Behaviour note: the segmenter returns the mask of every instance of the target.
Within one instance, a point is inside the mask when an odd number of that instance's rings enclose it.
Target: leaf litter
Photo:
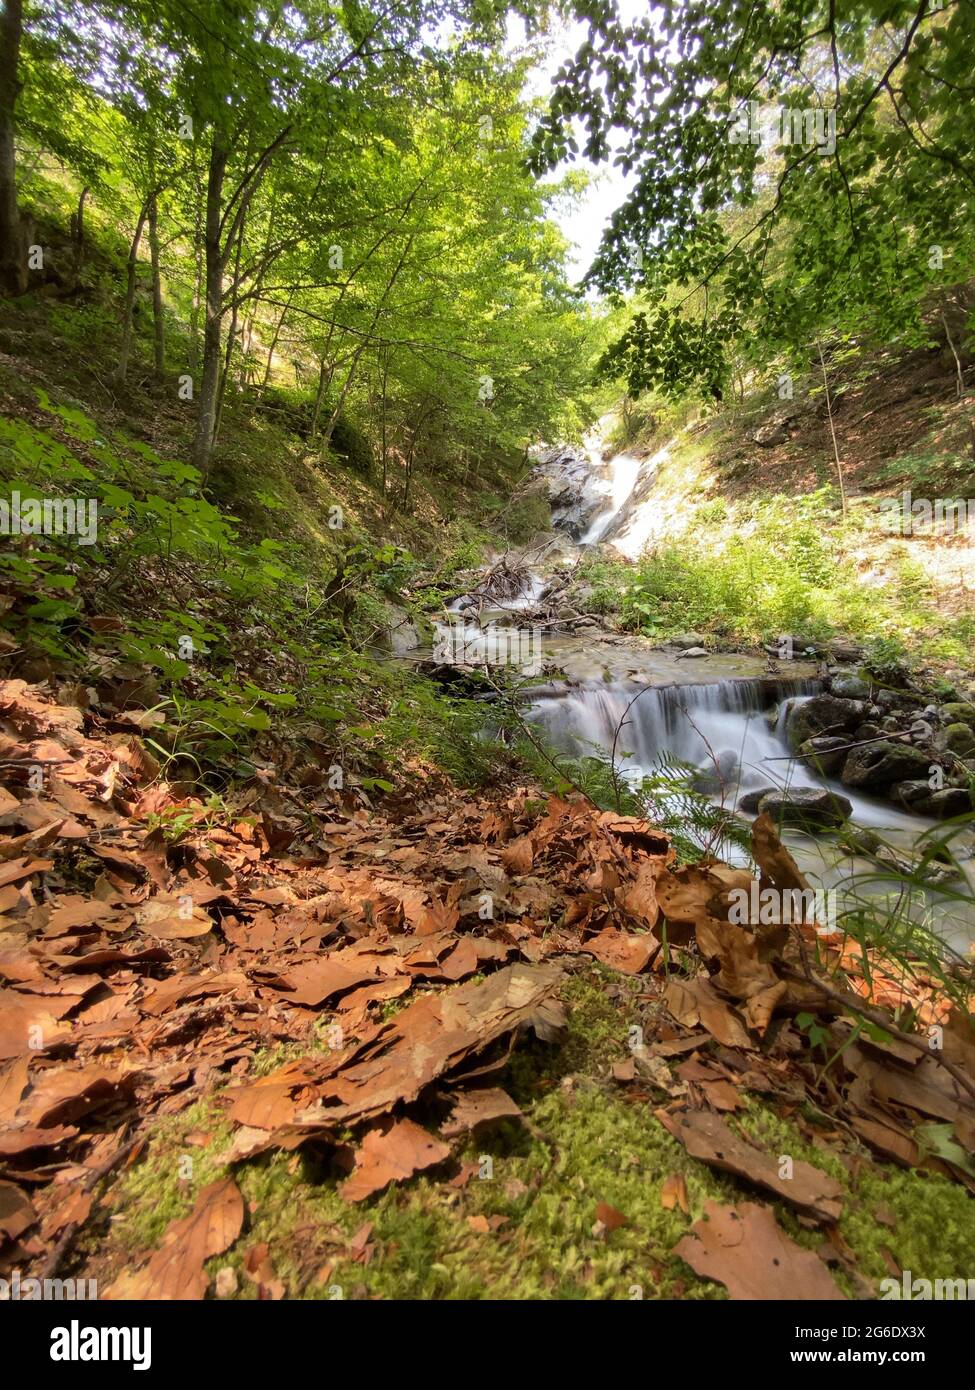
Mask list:
[[[945,998],[920,969],[906,980],[825,928],[749,928],[729,922],[730,892],[751,882],[747,872],[714,862],[678,867],[669,839],[645,820],[598,811],[582,797],[542,796],[533,788],[469,797],[435,788],[407,814],[257,777],[219,824],[202,803],[165,781],[137,732],[108,733],[103,715],[57,701],[48,686],[0,681],[0,735],[7,772],[0,821],[0,1276],[14,1268],[57,1269],[77,1232],[98,1213],[97,1185],[121,1163],[136,1162],[153,1122],[217,1093],[234,1133],[222,1161],[233,1168],[272,1150],[317,1149],[346,1174],[339,1190],[351,1204],[426,1172],[457,1188],[470,1174],[459,1153],[470,1134],[526,1119],[496,1080],[529,1034],[551,1046],[564,1036],[563,976],[588,956],[655,1001],[655,1036],[622,1046],[606,1080],[649,1108],[693,1159],[735,1176],[746,1198],[765,1194],[837,1242],[843,1189],[821,1169],[798,1161],[788,1171],[738,1126],[734,1115],[750,1092],[792,1116],[801,1100],[834,1119],[837,1151],[858,1141],[881,1160],[938,1172],[975,1191],[975,1034],[970,1013]],[[771,1207],[750,1201],[709,1209],[675,1248],[682,1260],[738,1297],[842,1297],[821,1259],[785,1234]],[[211,1287],[205,1264],[245,1236],[248,1215],[233,1175],[200,1191],[193,1209],[114,1281],[110,1297],[202,1298]],[[765,885],[807,886],[767,816],[755,821],[752,849]],[[252,1246],[244,1276],[270,1298],[284,1293],[268,1250]],[[911,1043],[903,1018],[943,1029],[944,1060]],[[254,1076],[255,1057],[281,1044],[305,1053]],[[670,1174],[661,1201],[690,1213],[683,1174]],[[607,1241],[629,1218],[603,1201],[595,1218]],[[56,773],[34,792],[29,770],[39,762]],[[821,1053],[797,1020],[815,1019]],[[167,838],[162,825],[179,815],[181,835]],[[484,1219],[494,1237],[507,1223]]]

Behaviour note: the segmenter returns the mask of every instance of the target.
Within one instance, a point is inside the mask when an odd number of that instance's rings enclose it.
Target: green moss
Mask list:
[[[441,1174],[402,1184],[353,1207],[337,1191],[342,1178],[328,1155],[272,1153],[233,1169],[249,1211],[245,1231],[232,1250],[211,1262],[210,1273],[228,1265],[238,1271],[238,1298],[257,1297],[242,1265],[251,1246],[267,1241],[272,1265],[290,1295],[308,1298],[531,1299],[725,1298],[724,1287],[699,1278],[671,1251],[703,1212],[705,1202],[768,1201],[766,1195],[693,1159],[654,1117],[652,1101],[632,1099],[607,1077],[612,1061],[626,1057],[629,1028],[642,1025],[649,1035],[652,1011],[627,979],[587,962],[564,981],[568,1036],[556,1047],[522,1039],[500,1082],[519,1101],[528,1123],[507,1125],[469,1142],[458,1157],[478,1168],[462,1188],[453,1188]],[[888,1277],[882,1247],[917,1278],[964,1276],[975,1235],[975,1211],[963,1187],[936,1176],[875,1165],[866,1153],[854,1177],[837,1150],[816,1134],[825,1119],[812,1110],[786,1120],[752,1097],[733,1122],[773,1157],[785,1154],[814,1164],[844,1185],[844,1211],[838,1228],[868,1280]],[[170,1221],[188,1213],[199,1189],[225,1172],[218,1161],[232,1134],[218,1102],[210,1100],[157,1124],[144,1160],[122,1177],[115,1188],[111,1242],[122,1261],[156,1244]],[[791,1208],[776,1203],[778,1220],[794,1241],[816,1249],[824,1233],[801,1226]],[[661,1206],[661,1187],[672,1173],[685,1177],[690,1214]],[[372,1257],[364,1264],[354,1259],[348,1241],[364,1222],[371,1222]],[[628,1224],[608,1233],[596,1225],[598,1204],[607,1203],[625,1215]],[[894,1229],[876,1219],[880,1203],[894,1212]],[[842,1270],[834,1275],[851,1297],[858,1293]],[[267,1072],[272,1053],[256,1061],[255,1073]]]

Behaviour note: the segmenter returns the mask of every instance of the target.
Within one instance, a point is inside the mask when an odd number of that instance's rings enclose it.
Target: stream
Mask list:
[[[516,581],[504,586],[504,593],[472,591],[453,600],[437,627],[434,650],[414,654],[452,665],[509,664],[527,676],[525,714],[554,748],[573,757],[614,754],[620,777],[635,787],[645,778],[675,777],[674,761],[696,770],[696,788],[729,811],[754,819],[755,804],[738,811],[739,801],[764,788],[821,793],[825,787],[852,806],[843,842],[832,832],[783,827],[782,838],[814,887],[834,891],[838,913],[875,898],[885,905],[904,902],[904,880],[884,866],[915,859],[937,823],[815,773],[806,761],[792,757],[784,728],[791,711],[823,690],[820,668],[814,663],[784,660],[773,674],[762,657],[743,654],[687,654],[673,646],[654,647],[645,639],[593,628],[567,633],[533,623],[533,611],[551,587],[558,568],[572,567],[589,547],[610,542],[625,554],[638,554],[654,531],[652,478],[661,454],[642,460],[625,453],[604,461],[594,439],[582,450],[560,448],[539,455],[535,472],[548,483],[555,531],[522,548]],[[945,884],[968,899],[961,902],[934,887],[914,890],[907,908],[911,919],[935,933],[950,947],[964,954],[975,940],[975,836],[968,832],[952,841],[961,872]],[[745,863],[745,856],[732,842],[722,841],[715,851],[730,862]]]

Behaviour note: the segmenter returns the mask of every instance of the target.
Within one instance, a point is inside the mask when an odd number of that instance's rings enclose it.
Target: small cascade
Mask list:
[[[538,692],[531,709],[531,718],[543,724],[556,745],[575,756],[611,752],[615,743],[617,761],[625,773],[638,776],[659,768],[662,758],[676,759],[717,777],[728,790],[785,784],[810,787],[821,785],[804,764],[776,762],[784,753],[783,723],[788,703],[798,698],[808,698],[821,688],[818,681],[792,681],[733,679],[701,684],[645,686],[630,682],[596,683],[574,688]],[[780,709],[773,725],[767,712],[778,703]]]
[[[582,545],[595,544],[606,534],[630,499],[641,468],[641,459],[624,453],[614,456],[607,465],[609,477],[604,485],[609,497],[609,508],[599,509],[580,539]]]

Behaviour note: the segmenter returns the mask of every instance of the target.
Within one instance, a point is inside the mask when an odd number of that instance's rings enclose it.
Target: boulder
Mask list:
[[[852,813],[852,805],[849,800],[826,789],[812,788],[794,788],[786,791],[775,790],[764,795],[759,804],[759,811],[770,815],[778,824],[810,828],[823,828],[840,826]]]
[[[864,703],[860,701],[840,699],[832,695],[822,694],[794,704],[788,712],[786,730],[790,745],[795,751],[808,739],[826,733],[834,734],[854,729],[863,721]]]
[[[934,791],[927,780],[912,780],[896,784],[890,792],[892,799],[908,808],[913,813],[939,819],[947,819],[968,814],[972,811],[972,796],[965,787],[945,787]]]
[[[739,796],[736,809],[743,814],[757,815],[762,801],[765,796],[776,791],[775,787],[764,787],[757,790],[748,791]]]
[[[700,633],[694,632],[688,632],[672,638],[673,645],[685,650],[692,648],[703,647],[706,641],[706,637]]]
[[[883,732],[879,724],[868,720],[868,721],[858,726],[854,733],[854,739],[859,742],[863,742],[875,738],[880,738]]]
[[[848,736],[822,735],[805,740],[799,747],[798,754],[803,757],[807,766],[823,776],[829,776],[840,770],[845,760],[845,753],[851,741]]]
[[[909,809],[914,809],[918,803],[930,797],[932,793],[931,785],[927,779],[913,779],[897,783],[891,786],[889,794],[893,801]]]
[[[973,810],[973,799],[967,788],[953,787],[947,787],[932,792],[925,802],[919,803],[918,808],[922,814],[938,819],[947,819],[971,814]]]
[[[862,700],[869,700],[871,693],[871,683],[868,677],[860,671],[851,671],[838,674],[831,679],[831,693],[835,696],[840,698]]]
[[[975,730],[975,704],[959,701],[947,703],[941,707],[940,713],[943,722],[947,725],[962,723]]]
[[[885,790],[896,783],[921,778],[927,775],[931,756],[905,743],[883,740],[850,750],[840,778],[845,785],[872,790]]]
[[[975,754],[975,731],[965,723],[957,722],[948,725],[944,730],[941,736],[941,742],[945,748],[963,758]]]

